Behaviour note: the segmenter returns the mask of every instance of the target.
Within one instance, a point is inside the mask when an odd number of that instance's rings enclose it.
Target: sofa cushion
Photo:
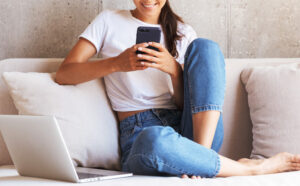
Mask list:
[[[3,80],[2,76],[3,72],[15,71],[28,72],[54,72],[59,68],[60,64],[63,59],[50,58],[46,58],[38,59],[40,58],[32,59],[28,58],[28,59],[21,58],[15,59],[17,58],[14,58],[10,59],[0,60],[0,114],[6,114],[13,115],[17,114],[17,110],[14,105],[12,100],[9,94],[8,89]],[[5,165],[12,164],[12,162],[2,137],[1,132],[0,135],[0,165]]]
[[[40,73],[32,72],[28,73],[18,72],[4,72],[3,76],[9,88],[9,90],[19,114],[26,115],[54,115],[57,119],[72,158],[78,165],[86,167],[102,167],[112,169],[119,169],[119,159],[118,136],[117,120],[111,108],[105,92],[103,81],[99,79],[73,86],[73,85],[62,86],[54,82],[55,73]]]
[[[300,148],[299,144],[300,138],[300,117],[299,113],[300,97],[300,63],[291,63],[293,64],[282,65],[275,67],[269,66],[255,67],[244,69],[241,74],[241,78],[248,93],[248,101],[250,109],[250,114],[253,125],[253,147],[251,155],[251,158],[266,158],[283,151],[300,154]]]

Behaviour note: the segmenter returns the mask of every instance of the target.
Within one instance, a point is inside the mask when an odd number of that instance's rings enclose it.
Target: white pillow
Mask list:
[[[32,72],[28,73],[18,72],[5,72],[3,75],[5,81],[9,88],[10,94],[20,115],[54,115],[57,119],[71,156],[78,166],[91,167],[101,167],[111,169],[120,169],[119,158],[118,134],[117,121],[106,95],[104,85],[102,79],[95,80],[77,85],[67,85],[63,86],[58,84],[54,81],[55,73],[40,73]]]
[[[241,75],[241,79],[245,86],[246,90],[248,93],[248,101],[250,110],[250,114],[253,125],[253,148],[251,158],[266,158],[274,155],[280,152],[289,152],[297,154],[300,154],[300,112],[299,108],[300,104],[300,63],[292,63],[273,67],[267,66],[248,68],[242,71]]]

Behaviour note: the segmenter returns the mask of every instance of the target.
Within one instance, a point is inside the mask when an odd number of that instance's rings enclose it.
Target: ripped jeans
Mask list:
[[[128,117],[120,122],[120,141],[122,153],[121,166],[122,164],[122,171],[131,172],[135,174],[148,175],[171,175],[180,176],[184,174],[205,177],[215,177],[218,173],[220,169],[220,159],[217,153],[221,147],[224,135],[222,113],[222,107],[224,102],[225,86],[225,65],[223,55],[218,45],[212,41],[200,38],[193,41],[188,48],[185,57],[183,76],[184,82],[184,106],[183,111],[175,109],[151,109]],[[193,141],[193,131],[192,114],[210,110],[215,110],[221,112],[215,133],[211,150]]]

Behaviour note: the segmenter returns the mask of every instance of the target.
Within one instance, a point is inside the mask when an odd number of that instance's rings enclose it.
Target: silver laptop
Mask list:
[[[84,168],[74,167],[73,163],[63,138],[56,119],[54,116],[33,116],[11,115],[0,115],[0,130],[14,164],[19,174],[22,176],[36,177],[74,182],[86,182],[131,176],[133,173],[129,173],[99,169]]]

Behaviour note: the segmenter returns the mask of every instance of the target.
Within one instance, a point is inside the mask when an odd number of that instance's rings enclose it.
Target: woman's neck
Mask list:
[[[137,9],[133,10],[131,10],[131,12],[132,16],[144,22],[151,24],[158,24],[159,20],[159,15],[155,16],[143,16],[143,15],[139,13]]]

